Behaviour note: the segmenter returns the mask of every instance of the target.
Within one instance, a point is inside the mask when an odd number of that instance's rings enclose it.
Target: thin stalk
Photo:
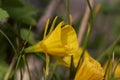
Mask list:
[[[105,70],[104,80],[107,75],[107,72],[111,71],[110,70],[110,62],[111,58],[109,56],[107,66]],[[109,73],[108,72],[108,74],[109,74]]]
[[[5,37],[11,46],[15,54],[17,55],[16,49],[15,48],[12,42],[11,41],[4,32],[0,29],[0,33]]]
[[[92,14],[93,12],[92,6],[89,0],[87,0],[87,3],[89,8],[91,12]]]
[[[26,65],[28,72],[29,76],[29,80],[32,80],[29,67],[27,61],[25,57],[25,55],[22,56],[24,62]]]
[[[20,52],[20,54],[22,54],[24,50],[26,43],[27,45],[28,40],[27,40],[24,42],[24,44]],[[28,34],[28,38],[26,39],[28,39],[30,34],[31,28],[33,27],[30,26]]]
[[[20,65],[20,80],[23,80],[22,68]]]
[[[75,74],[75,69],[74,62],[74,58],[72,54],[71,58],[70,69],[70,80],[74,80]]]
[[[89,0],[87,0],[87,3],[90,10],[90,15],[91,13],[90,18],[90,23],[89,21],[90,24],[91,30],[94,25],[94,13],[92,7],[92,6]],[[91,32],[90,31],[90,33],[91,33]]]
[[[53,68],[49,78],[49,80],[52,80],[52,78],[54,74],[58,64],[57,61],[54,65],[53,63]]]
[[[93,28],[93,23],[92,24],[90,23],[92,22],[93,22],[93,20],[93,19],[90,18],[91,17],[93,18],[93,9],[92,11],[93,0],[90,0],[90,3],[89,0],[87,1],[89,2],[86,2],[90,5],[87,5],[85,13],[81,22],[80,29],[79,27],[78,40],[79,45],[80,47],[83,39],[83,37],[85,33],[86,28],[87,30],[87,26],[88,24],[89,18],[92,20],[92,21],[90,21],[89,23],[92,25],[91,28],[92,26]],[[90,9],[88,8],[91,7]]]
[[[16,61],[16,57],[14,56],[12,60],[12,63],[11,63],[9,68],[5,75],[4,80],[8,80],[11,72],[14,66]],[[6,34],[0,29],[0,33],[5,37],[11,46],[15,54],[16,56],[17,54],[17,52],[13,44]]]
[[[14,76],[14,80],[15,80],[15,74],[17,70],[20,63],[21,58],[22,60],[22,55],[24,54],[22,54],[24,50],[25,46],[26,45],[28,40],[27,39],[24,43],[24,45],[19,53],[19,55],[17,59],[17,63],[15,69]],[[32,27],[30,26],[28,36],[29,39],[30,32]]]
[[[87,0],[87,3],[90,10],[91,16],[89,17],[91,17],[88,25],[87,32],[84,43],[83,48],[82,55],[81,55],[78,63],[75,71],[76,73],[78,69],[82,64],[82,63],[84,60],[84,55],[88,42],[90,36],[91,30],[94,25],[94,18],[93,13],[92,4],[88,1],[90,0]]]
[[[10,66],[5,75],[4,80],[8,80],[12,70],[16,62],[16,57],[14,56],[12,60],[12,64],[11,62]]]
[[[84,62],[84,55],[88,42],[90,34],[90,25],[88,28],[87,35],[86,35],[84,43],[83,48],[82,54],[79,59],[75,72],[77,72],[77,71],[79,67],[80,65],[81,67],[83,60]]]
[[[21,57],[23,58],[23,60],[24,61],[27,67],[28,70],[28,73],[29,73],[29,78],[30,78],[30,80],[31,80],[30,71],[29,70],[28,64],[26,60],[25,57],[22,57],[22,53],[23,53],[25,46],[26,45],[28,40],[25,41],[23,46],[21,50],[20,53],[19,53]],[[28,38],[27,39],[29,38],[30,32],[32,27],[30,25],[29,32],[28,32]],[[22,79],[22,74],[21,74],[21,79]],[[17,69],[18,67],[16,68]],[[20,59],[22,59],[20,58]],[[24,55],[23,55],[24,56]],[[21,69],[20,69],[21,70]],[[20,71],[21,72],[21,71]]]
[[[117,64],[115,66],[111,74],[111,77],[114,78],[115,71],[120,62],[120,59],[119,59]]]
[[[66,0],[66,7],[67,19],[67,24],[71,24],[70,19],[70,4],[69,0]]]
[[[19,55],[17,59],[17,61],[14,74],[14,80],[16,80],[15,75],[16,72],[20,63],[20,61],[22,57],[22,55]]]

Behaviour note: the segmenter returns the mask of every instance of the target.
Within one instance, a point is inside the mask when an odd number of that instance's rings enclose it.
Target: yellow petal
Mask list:
[[[42,44],[44,45],[44,48],[43,48],[45,52],[46,52],[52,55],[62,56],[66,55],[65,50],[61,41],[61,26],[65,23],[62,22],[58,24],[54,31],[53,31],[49,34],[45,40],[44,39]]]
[[[48,19],[46,23],[44,34],[43,40],[44,39],[46,38],[46,35],[49,23],[50,20]]]
[[[56,16],[53,21],[52,25],[49,32],[50,33],[53,31],[56,21],[58,17]]]
[[[62,39],[62,43],[63,43],[65,48],[67,49],[65,50],[69,52],[67,53],[71,53],[71,54],[77,51],[78,49],[78,42],[75,30],[73,28],[71,25],[67,25],[63,27],[61,33],[62,37],[61,35]]]
[[[118,78],[119,77],[120,79],[120,64],[118,64],[117,68],[116,68],[114,76],[116,77],[114,78]]]
[[[100,62],[98,62],[91,57],[89,56],[90,57],[85,57],[83,62],[81,66],[79,67],[75,76],[75,80],[103,80],[104,74],[104,70],[103,69],[99,63]]]

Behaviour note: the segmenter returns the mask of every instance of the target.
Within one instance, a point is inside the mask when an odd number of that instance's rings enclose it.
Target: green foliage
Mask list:
[[[3,80],[3,77],[6,72],[8,68],[8,66],[4,61],[0,60],[0,80]]]
[[[23,5],[22,1],[20,0],[1,0],[2,2],[2,6],[5,7],[22,7]]]
[[[34,6],[24,1],[24,2],[20,0],[2,0],[2,4],[1,2],[3,9],[5,9],[7,11],[10,16],[10,18],[14,19],[15,21],[24,23],[30,25],[36,25],[36,20],[34,16],[38,11]]]
[[[34,44],[35,42],[33,35],[33,32],[30,32],[31,31],[27,29],[27,27],[31,25],[31,26],[35,26],[37,22],[36,23],[36,18],[35,18],[38,11],[38,9],[31,4],[29,3],[25,0],[0,0],[0,31],[5,33],[4,34],[7,36],[8,39],[6,39],[6,38],[1,32],[0,35],[0,45],[1,43],[0,50],[0,80],[3,80],[3,77],[7,76],[7,80],[8,80],[9,76],[10,76],[12,71],[10,71],[10,74],[6,75],[5,73],[8,67],[9,67],[5,62],[10,62],[12,63],[11,60],[12,56],[16,53],[17,53],[17,49],[18,50],[18,54],[23,46],[22,44],[23,40],[27,40],[29,42],[27,43]],[[13,50],[10,44],[12,44],[14,47],[14,52]],[[30,31],[29,37],[28,38],[28,34]],[[6,60],[6,58],[10,58],[8,59]],[[25,30],[24,27],[26,27],[26,28]],[[10,41],[10,42],[8,41],[9,39]],[[3,61],[5,61],[4,63]],[[8,71],[7,73],[9,73]]]
[[[27,43],[34,44],[35,42],[33,32],[30,32],[30,34],[28,29],[26,29],[22,28],[20,31],[20,35],[23,40],[27,40],[29,42]],[[29,35],[29,36],[28,37],[28,35]]]
[[[0,21],[8,17],[9,17],[8,13],[4,10],[1,8],[0,9]]]

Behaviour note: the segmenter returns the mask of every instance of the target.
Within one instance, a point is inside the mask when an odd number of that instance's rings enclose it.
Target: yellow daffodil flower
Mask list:
[[[49,34],[47,34],[49,22],[49,18],[46,24],[46,27],[45,28],[43,40],[38,42],[38,43],[25,49],[24,51],[25,53],[36,52],[44,52],[46,56],[46,62],[47,64],[46,69],[48,68],[49,58],[48,54],[55,56],[65,56],[74,54],[74,53],[78,48],[78,43],[76,33],[72,26],[70,25],[64,25],[64,22],[63,21],[58,24],[55,28],[54,30],[54,27],[57,17],[56,17],[53,22],[51,27],[48,33]]]
[[[75,80],[103,80],[104,76],[104,71],[99,62],[92,58],[87,51],[85,51],[84,56],[84,60],[81,65],[82,66],[79,66],[75,76]],[[75,69],[77,67],[79,59],[82,53],[82,50],[84,49],[80,48],[79,49],[79,50],[75,52],[77,53],[73,54],[73,58]],[[58,60],[63,63],[61,64],[68,67],[70,67],[70,63],[71,59],[70,61],[71,57],[70,56],[64,57],[62,62],[62,60]]]
[[[105,80],[108,80],[111,75],[115,69],[115,71],[113,77],[114,78],[119,78],[120,80],[120,64],[117,65],[117,60],[114,61],[116,62],[112,62],[112,59],[109,64],[110,65],[108,65],[108,61],[106,62],[104,66],[104,70],[108,69],[107,70],[105,78]],[[107,65],[109,66],[107,69]]]
[[[104,71],[99,62],[93,59],[92,57],[88,56],[84,56],[84,60],[82,64],[78,69],[76,73],[75,78],[74,80],[103,80],[104,75]]]
[[[43,52],[53,55],[58,56],[62,56],[74,54],[72,53],[78,49],[78,43],[76,35],[76,33],[72,27],[71,25],[65,25],[64,27],[64,22],[60,22],[54,30],[51,30],[48,35],[46,35],[47,29],[45,31],[43,40],[34,45],[29,47],[25,49],[25,53],[34,52]],[[49,20],[48,19],[46,29],[48,26]]]

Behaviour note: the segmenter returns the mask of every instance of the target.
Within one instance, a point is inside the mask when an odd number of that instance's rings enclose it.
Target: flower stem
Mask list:
[[[8,80],[11,72],[16,62],[16,57],[14,56],[12,60],[12,64],[11,62],[9,69],[8,67],[8,70],[5,75],[4,80]],[[0,29],[0,33],[5,37],[11,46],[15,54],[16,56],[17,54],[17,52],[13,44],[6,34]]]
[[[15,48],[13,44],[6,34],[0,29],[0,33],[5,37],[11,46],[15,54],[17,55],[16,49]]]
[[[21,50],[19,51],[19,55],[17,56],[16,66],[15,65],[14,80],[16,80],[16,78],[15,78],[15,74],[17,70],[23,55],[24,56],[24,54],[22,54],[24,50],[25,46],[27,43],[28,40],[25,41],[24,44]],[[32,27],[30,25],[29,32],[28,32],[28,38],[29,38],[30,32]],[[21,74],[21,79],[22,79],[22,74]],[[21,69],[20,69],[21,70]],[[22,71],[21,72],[22,72]]]
[[[52,80],[52,78],[54,74],[57,67],[58,62],[57,64],[57,62],[53,64],[52,71],[50,75],[49,79]]]
[[[88,26],[87,31],[83,45],[83,48],[82,55],[81,55],[76,68],[75,73],[76,73],[78,69],[82,64],[82,63],[84,60],[84,55],[88,42],[90,36],[91,30],[94,25],[94,19],[92,6],[93,4],[92,0],[91,2],[88,0],[87,1],[87,3],[90,10],[90,15],[91,13],[90,17],[92,18],[90,18]]]
[[[70,24],[70,4],[69,0],[66,0],[66,6],[67,18],[67,24]]]

